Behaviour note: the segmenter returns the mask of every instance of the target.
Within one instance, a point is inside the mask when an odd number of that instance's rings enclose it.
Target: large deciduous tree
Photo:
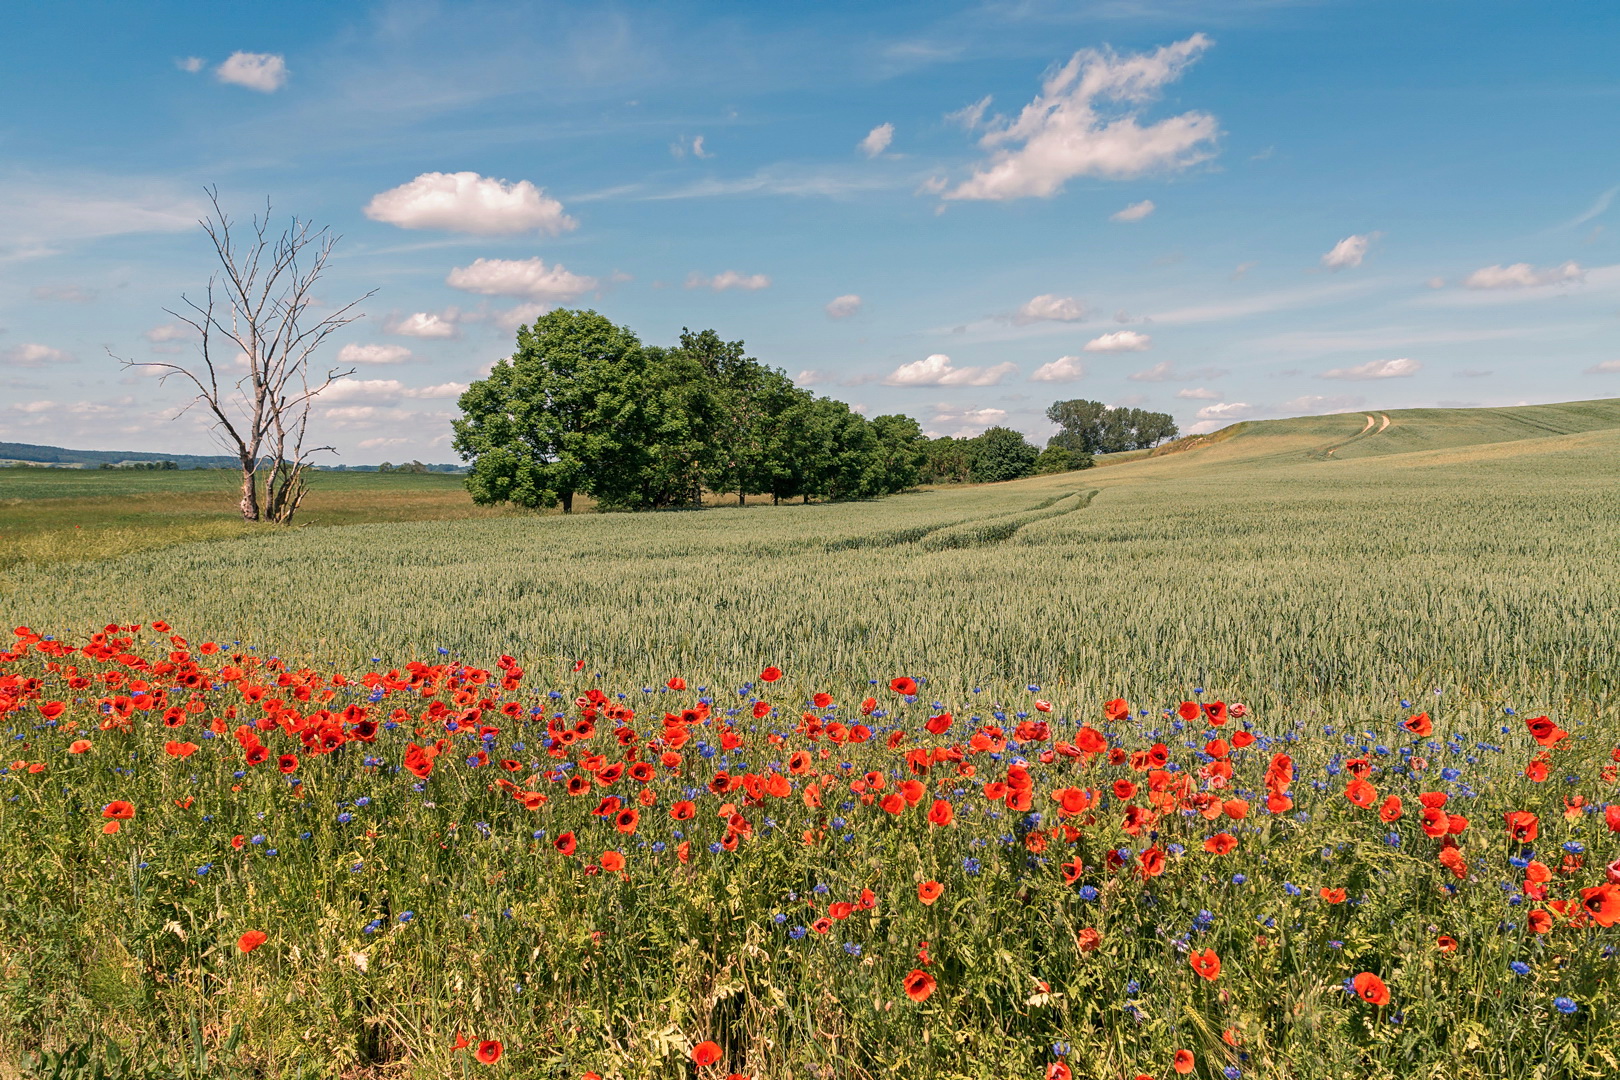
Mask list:
[[[363,316],[355,309],[375,291],[337,308],[319,306],[315,292],[340,237],[295,216],[283,232],[272,237],[270,206],[243,231],[222,209],[216,188],[205,189],[213,213],[200,222],[219,262],[201,301],[182,295],[183,311],[165,310],[195,331],[200,363],[124,361],[125,366],[160,370],[160,383],[177,377],[197,392],[181,413],[198,406],[211,415],[214,434],[241,465],[240,511],[244,520],[291,523],[308,489],[304,472],[312,454],[334,450],[333,446],[305,446],[311,407],[320,393],[355,370],[328,368],[324,374],[312,374],[312,356],[333,332]],[[327,313],[312,321],[312,307]]]
[[[624,500],[640,481],[644,461],[637,436],[644,419],[642,392],[643,349],[635,334],[593,311],[556,309],[519,329],[515,354],[496,363],[487,378],[474,382],[458,401],[464,415],[454,422],[454,448],[473,465],[466,483],[476,503],[510,502],[529,509],[560,505],[571,513],[575,494],[585,492],[610,503]]]

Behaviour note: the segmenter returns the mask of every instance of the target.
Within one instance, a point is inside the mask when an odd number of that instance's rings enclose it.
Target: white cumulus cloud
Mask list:
[[[498,235],[537,231],[553,235],[574,229],[578,223],[566,214],[561,203],[527,180],[512,183],[467,171],[454,173],[428,172],[407,183],[373,196],[363,211],[371,219],[410,229],[437,229],[481,235]]]
[[[173,322],[152,328],[144,332],[143,337],[153,344],[163,344],[178,341],[189,340],[195,333],[192,327],[180,322]]]
[[[806,369],[800,371],[794,378],[795,386],[806,387],[825,383],[831,381],[832,376],[827,372],[815,369]]]
[[[1239,402],[1232,403],[1221,403],[1204,407],[1197,411],[1196,416],[1201,420],[1232,420],[1245,418],[1253,413],[1253,407],[1247,403]]]
[[[1086,343],[1083,347],[1083,351],[1092,352],[1112,352],[1145,351],[1151,346],[1151,336],[1128,330],[1124,330],[1104,334]]]
[[[12,366],[34,368],[57,364],[77,363],[77,358],[64,350],[37,343],[23,343],[6,350],[0,357]]]
[[[1009,417],[1005,410],[993,408],[958,410],[943,405],[937,407],[936,415],[932,417],[927,433],[931,438],[946,434],[965,437],[979,434],[988,427],[1002,425]]]
[[[470,266],[454,268],[447,276],[446,281],[451,287],[480,294],[525,298],[537,301],[567,302],[598,287],[598,281],[592,277],[573,274],[559,264],[548,265],[537,256],[524,260],[478,258]]]
[[[1192,400],[1219,400],[1222,395],[1217,391],[1207,388],[1181,388],[1176,394],[1177,399]]]
[[[1586,271],[1572,260],[1557,266],[1538,268],[1522,262],[1506,266],[1495,265],[1478,269],[1464,279],[1463,284],[1466,288],[1478,290],[1532,288],[1583,281]]]
[[[1070,382],[1080,380],[1085,374],[1085,369],[1078,356],[1066,355],[1039,367],[1030,377],[1030,381],[1043,382]]]
[[[458,331],[453,318],[426,312],[417,312],[403,318],[390,320],[384,324],[385,333],[403,336],[430,339],[445,339],[457,336]]]
[[[951,199],[1007,199],[1056,195],[1068,180],[1081,175],[1123,179],[1151,172],[1183,169],[1211,157],[1219,129],[1215,116],[1194,110],[1143,126],[1139,121],[1140,111],[1213,42],[1201,33],[1149,53],[1124,55],[1091,49],[1077,51],[1066,65],[1046,79],[1041,92],[1015,119],[998,121],[980,138],[980,145],[993,154],[971,177],[944,196]],[[1117,106],[1110,111],[1098,110],[1104,102]]]
[[[1365,380],[1413,376],[1421,369],[1421,364],[1417,361],[1407,358],[1385,360],[1376,360],[1352,367],[1331,369],[1322,373],[1317,377],[1329,379]]]
[[[239,51],[234,53],[216,69],[216,76],[221,82],[238,85],[264,93],[270,93],[282,88],[289,75],[282,55]]]
[[[835,298],[825,306],[825,311],[828,317],[834,319],[841,319],[849,317],[859,312],[863,303],[862,298],[855,294],[846,294]]]
[[[192,74],[200,72],[205,65],[205,61],[199,57],[192,56],[175,60],[176,67],[180,70]]]
[[[375,405],[388,405],[403,399],[439,399],[459,397],[468,387],[464,384],[451,382],[425,387],[409,387],[395,379],[377,380],[343,379],[331,385],[319,397],[323,403],[363,401]]]
[[[1589,374],[1620,374],[1620,359],[1615,359],[1601,362],[1584,369],[1584,373]]]
[[[1019,308],[1013,317],[1013,321],[1021,325],[1040,321],[1081,321],[1085,316],[1085,306],[1073,297],[1059,297],[1053,294],[1041,294],[1031,299]]]
[[[772,282],[766,274],[745,275],[733,270],[727,270],[710,277],[706,277],[695,272],[689,274],[684,286],[689,289],[708,288],[716,292],[732,289],[739,289],[751,291],[766,289]]]
[[[1110,220],[1117,222],[1134,222],[1142,220],[1154,212],[1156,208],[1154,203],[1150,200],[1143,200],[1129,205],[1110,216]]]
[[[1145,382],[1167,382],[1183,377],[1169,361],[1161,361],[1150,368],[1133,373],[1127,377],[1132,381]]]
[[[874,158],[880,155],[888,148],[892,141],[894,132],[894,127],[892,123],[885,123],[873,128],[859,143],[859,149],[869,157]]]
[[[388,344],[362,344],[350,343],[343,346],[338,353],[338,362],[348,364],[368,364],[377,365],[397,363],[412,359],[412,355],[409,349],[403,346]]]
[[[1328,252],[1322,256],[1320,262],[1323,267],[1333,271],[1360,266],[1372,241],[1379,234],[1373,233],[1362,235],[1352,235],[1341,240]]]
[[[1007,376],[1017,372],[1017,366],[1010,362],[984,367],[954,367],[946,354],[932,354],[924,359],[899,366],[882,381],[884,385],[913,387],[932,386],[989,386],[998,384]]]

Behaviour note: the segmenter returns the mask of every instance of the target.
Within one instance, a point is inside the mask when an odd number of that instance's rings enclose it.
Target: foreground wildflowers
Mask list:
[[[0,780],[0,835],[7,847],[0,959],[21,987],[4,1041],[28,1049],[73,1039],[86,1015],[112,1038],[132,1029],[110,999],[144,1010],[150,1052],[180,1059],[199,1011],[215,1031],[246,1023],[241,1062],[272,1072],[318,1048],[323,1070],[399,1061],[427,1076],[455,1061],[497,1071],[545,1062],[560,1075],[626,1075],[676,1062],[705,1076],[950,1074],[976,1061],[1009,1076],[1313,1075],[1406,1075],[1445,1065],[1457,1075],[1603,1075],[1620,921],[1620,804],[1612,804],[1620,749],[1548,717],[1397,709],[1356,721],[1282,720],[1195,691],[1160,702],[1076,702],[1037,684],[991,693],[888,672],[856,686],[808,686],[780,667],[751,668],[720,689],[689,671],[646,686],[611,686],[578,660],[548,660],[538,675],[507,655],[482,668],[449,656],[350,675],[187,638],[156,624],[111,625],[73,644],[20,628],[0,658],[0,706],[11,750]]]

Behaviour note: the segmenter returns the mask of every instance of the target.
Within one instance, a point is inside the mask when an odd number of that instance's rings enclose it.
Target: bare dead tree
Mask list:
[[[202,303],[182,295],[184,311],[164,310],[196,331],[201,364],[123,361],[124,366],[160,369],[160,383],[177,376],[197,391],[176,418],[199,405],[212,415],[215,436],[239,461],[242,474],[240,508],[244,520],[290,524],[307,490],[304,471],[312,454],[335,451],[333,446],[305,446],[312,404],[323,391],[356,369],[328,368],[324,375],[311,376],[310,358],[330,334],[363,316],[355,307],[375,294],[374,290],[306,326],[306,317],[316,302],[314,290],[340,237],[295,217],[280,236],[270,236],[270,207],[251,220],[251,239],[239,243],[240,231],[220,206],[217,188],[207,188],[213,214],[199,222],[211,241],[221,267],[211,276]]]

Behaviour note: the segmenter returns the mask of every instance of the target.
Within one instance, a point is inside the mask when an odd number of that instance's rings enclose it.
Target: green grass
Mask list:
[[[163,756],[155,712],[134,736],[92,732],[93,756],[65,756],[68,733],[19,725],[18,759],[50,762],[41,778],[12,773],[0,812],[6,902],[0,913],[8,1046],[62,1044],[93,1028],[173,1054],[197,1015],[214,1054],[238,1020],[247,1034],[230,1062],[246,1074],[338,1073],[380,1060],[424,1078],[461,1070],[454,1030],[507,1043],[495,1075],[690,1076],[683,1048],[705,1037],[725,1045],[728,1067],[762,1077],[1041,1076],[1053,1042],[1068,1042],[1077,1077],[1166,1076],[1173,1049],[1195,1049],[1200,1078],[1240,1065],[1245,1078],[1614,1076],[1615,931],[1591,928],[1530,935],[1498,882],[1516,883],[1500,815],[1523,807],[1541,814],[1541,856],[1559,869],[1559,842],[1585,843],[1584,867],[1555,877],[1556,898],[1603,880],[1601,865],[1619,854],[1600,817],[1562,815],[1564,797],[1614,798],[1602,776],[1620,702],[1620,401],[1507,410],[1391,411],[1387,430],[1363,435],[1365,413],[1251,424],[1196,449],[1004,485],[926,491],[868,504],[730,508],[646,515],[511,516],[273,531],[98,560],[14,568],[0,580],[0,606],[14,621],[75,640],[102,623],[166,618],[191,639],[356,673],[449,655],[486,669],[507,652],[526,668],[524,703],[554,688],[568,701],[590,686],[628,694],[641,738],[706,686],[723,705],[768,662],[789,672],[762,731],[740,715],[748,769],[760,772],[806,742],[790,730],[814,690],[849,708],[872,692],[892,711],[874,740],[816,764],[904,772],[881,729],[903,723],[913,745],[961,741],[994,702],[1028,712],[1035,684],[1060,717],[1103,726],[1099,703],[1119,695],[1155,710],[1193,695],[1248,703],[1259,735],[1284,741],[1238,759],[1237,788],[1254,791],[1270,753],[1293,753],[1302,821],[1259,814],[1229,827],[1244,846],[1217,869],[1197,847],[1216,825],[1172,814],[1158,840],[1189,847],[1153,889],[1100,866],[1107,847],[1150,843],[1124,834],[1113,809],[1036,865],[981,808],[946,830],[856,804],[848,840],[803,847],[801,830],[831,826],[798,797],[744,811],[757,830],[769,814],[779,828],[716,857],[718,795],[701,795],[691,867],[624,841],[564,794],[532,814],[491,789],[492,777],[446,755],[423,796],[349,753],[305,759],[303,800],[262,765],[230,793],[241,752],[227,735],[182,764]],[[1373,781],[1409,810],[1394,827],[1349,806],[1327,765],[1377,743],[1404,747],[1402,697],[1436,717],[1435,769],[1417,776],[1380,757]],[[1473,822],[1461,839],[1475,876],[1453,898],[1416,819],[1416,793],[1440,785]],[[818,880],[832,889],[817,905],[874,888],[880,906],[803,943],[787,937]],[[1545,785],[1520,775],[1535,748],[1505,708],[1549,714],[1573,732]],[[630,855],[629,880],[588,876],[548,847],[565,827]],[[1153,715],[1111,727],[1128,751],[1162,738],[1183,768],[1198,769],[1202,730],[1174,735]],[[1203,908],[1226,972],[1206,986],[1169,942]],[[686,748],[682,780],[659,781],[642,838],[670,840],[666,805],[717,767]],[[1100,788],[1139,772],[1057,761],[1035,768],[1038,799],[1068,782]],[[1388,978],[1403,1022],[1344,998],[1337,983],[1363,969]],[[975,786],[1006,775],[1006,761],[976,754],[977,777],[930,774],[960,806],[984,806]],[[941,986],[921,1009],[897,990],[926,937]],[[502,720],[497,752],[550,766],[530,728]],[[117,797],[142,806],[126,833],[103,838],[98,808]],[[925,675],[923,698],[908,709],[867,680]],[[374,751],[394,765],[427,700],[399,694],[413,719]],[[231,835],[269,834],[282,861],[232,852]],[[1083,901],[1058,873],[1073,853],[1102,899]],[[936,700],[960,718],[950,737],[920,731]],[[260,926],[273,940],[249,959],[231,952],[237,933]],[[362,793],[375,839],[334,819]],[[925,909],[914,898],[920,877],[943,881],[948,899]],[[1105,934],[1097,954],[1075,951],[1074,930],[1093,924]],[[1443,762],[1463,767],[1471,798],[1433,776]],[[228,689],[212,696],[196,724],[241,701]],[[1331,907],[1313,898],[1329,885],[1365,902]],[[1247,1061],[1218,1039],[1226,1026],[1242,1032]],[[213,822],[172,804],[194,790]],[[1442,931],[1464,942],[1453,958],[1432,949]],[[677,674],[695,690],[643,696]],[[1579,1003],[1569,1019],[1550,1007],[1561,994]],[[381,913],[393,930],[362,932]]]
[[[194,541],[234,539],[280,528],[242,523],[237,505],[240,493],[239,475],[225,470],[138,471],[0,467],[0,571],[25,565],[92,561]],[[508,511],[474,506],[458,476],[444,474],[322,473],[317,473],[294,527],[303,528],[390,521],[463,519],[501,516]]]

